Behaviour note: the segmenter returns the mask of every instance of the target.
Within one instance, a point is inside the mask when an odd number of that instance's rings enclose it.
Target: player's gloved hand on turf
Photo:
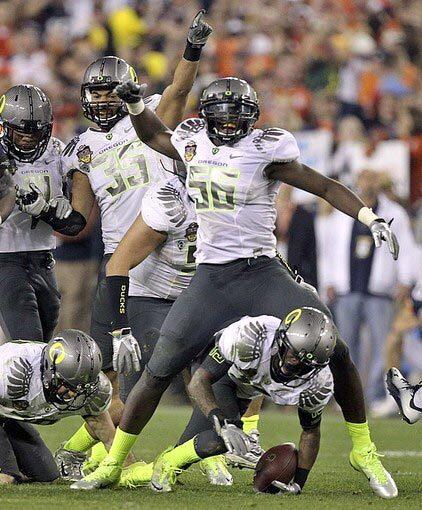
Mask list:
[[[389,250],[392,255],[394,260],[397,260],[399,253],[399,244],[396,237],[391,228],[391,224],[393,220],[387,223],[384,219],[380,218],[375,220],[371,223],[369,227],[371,231],[376,247],[380,247],[383,241],[387,242]]]
[[[82,467],[83,463],[86,459],[86,454],[83,452],[78,452],[67,450],[63,448],[58,448],[54,454],[54,459],[60,472],[61,478],[71,481],[75,481],[83,478]]]
[[[289,484],[286,484],[282,482],[277,481],[273,481],[271,485],[272,485],[280,490],[279,494],[286,493],[297,495],[301,493],[301,488],[298,484],[294,482],[290,482]]]
[[[54,213],[56,218],[61,220],[65,219],[69,217],[73,209],[68,199],[64,196],[60,196],[54,198],[49,201],[49,207],[55,209]]]
[[[16,203],[21,211],[36,217],[40,215],[44,211],[48,210],[49,206],[41,190],[31,181],[29,184],[30,191],[23,190],[19,188],[17,189],[16,198]]]
[[[214,415],[213,418],[215,431],[223,440],[227,449],[228,453],[233,453],[242,456],[246,454],[251,448],[250,438],[242,429],[224,419],[224,424],[221,423],[218,417]]]
[[[125,82],[116,86],[114,90],[118,97],[126,103],[130,104],[134,104],[139,102],[143,99],[145,92],[147,88],[147,84],[141,84],[135,83],[132,79]]]
[[[192,21],[191,25],[190,25],[187,38],[190,44],[194,47],[201,47],[205,45],[209,36],[213,30],[211,26],[203,20],[206,11],[202,8],[196,15]]]
[[[128,374],[129,373],[140,371],[140,361],[142,357],[140,348],[138,343],[132,334],[131,328],[127,327],[112,332],[111,334],[113,338],[113,368],[116,372]]]

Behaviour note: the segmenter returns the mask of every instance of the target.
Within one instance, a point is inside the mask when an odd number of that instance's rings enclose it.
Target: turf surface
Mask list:
[[[205,509],[209,510],[230,509],[264,509],[283,508],[291,510],[300,509],[389,509],[422,509],[422,429],[420,425],[410,427],[397,419],[371,421],[373,437],[381,452],[389,451],[384,463],[395,479],[399,489],[399,497],[391,501],[378,499],[372,493],[364,477],[351,469],[348,463],[349,439],[340,417],[326,414],[323,421],[321,451],[315,467],[301,496],[254,495],[251,484],[251,472],[233,470],[235,481],[232,487],[211,487],[197,468],[192,468],[180,476],[181,483],[172,494],[155,494],[148,489],[128,490],[116,490],[110,489],[93,492],[82,492],[72,491],[65,485],[32,484],[0,488],[0,510],[42,510],[46,509],[75,510],[103,509],[107,510],[172,509]],[[136,453],[148,461],[175,440],[186,422],[189,410],[183,407],[173,408],[162,406],[136,445]],[[269,410],[263,413],[260,428],[264,448],[288,441],[298,441],[299,431],[296,415]],[[80,418],[71,418],[53,426],[39,427],[50,448],[55,449],[80,423]]]

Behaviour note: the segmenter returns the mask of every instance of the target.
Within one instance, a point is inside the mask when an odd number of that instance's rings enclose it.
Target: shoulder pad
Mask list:
[[[257,320],[255,321],[251,320],[242,326],[239,332],[239,337],[236,342],[236,354],[239,361],[248,363],[260,359],[262,355],[262,347],[267,335],[267,329],[265,325]]]
[[[177,129],[177,134],[180,139],[186,139],[199,132],[205,126],[205,122],[203,120],[196,118],[190,118],[180,124]]]
[[[255,137],[253,138],[252,142],[255,146],[257,150],[263,152],[267,150],[266,145],[278,142],[278,141],[285,133],[285,131],[279,128],[267,128]]]
[[[62,155],[65,156],[71,156],[73,153],[80,139],[80,137],[79,136],[75,136],[66,146],[63,151]]]
[[[188,214],[180,192],[171,181],[170,181],[159,187],[157,191],[157,198],[159,199],[163,206],[165,214],[169,217],[169,221],[176,227],[181,226],[186,219]]]
[[[91,395],[88,401],[84,407],[84,415],[97,415],[105,411],[108,407],[111,400],[112,392],[112,388],[111,384],[109,380],[103,372],[100,372],[99,381],[96,391]]]

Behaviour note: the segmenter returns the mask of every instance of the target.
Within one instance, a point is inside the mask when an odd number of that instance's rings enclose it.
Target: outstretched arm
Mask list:
[[[132,123],[139,139],[155,150],[173,159],[181,160],[180,156],[171,142],[172,131],[167,127],[153,111],[145,107],[143,99],[147,84],[140,85],[130,80],[116,87],[116,93],[122,100],[126,102]]]
[[[172,130],[182,121],[188,97],[191,90],[197,74],[201,52],[209,36],[212,32],[212,29],[203,19],[205,11],[201,10],[197,14],[192,22],[188,32],[186,48],[183,56],[176,68],[174,75],[172,84],[167,87],[164,92],[156,110],[157,116]]]
[[[379,248],[382,240],[386,241],[394,260],[398,259],[399,247],[397,240],[388,223],[384,220],[373,213],[371,209],[367,208],[360,198],[344,185],[317,172],[311,168],[297,161],[283,163],[272,163],[268,165],[265,171],[268,178],[281,181],[325,199],[328,202],[335,208],[348,215],[359,220],[370,228],[375,241],[375,245]]]
[[[143,261],[152,251],[166,240],[167,235],[156,231],[147,226],[140,215],[132,225],[118,246],[106,267],[106,285],[110,303],[113,344],[113,369],[121,374],[140,370],[140,360],[142,356],[138,342],[132,335],[127,314],[127,304],[129,285],[129,271]]]

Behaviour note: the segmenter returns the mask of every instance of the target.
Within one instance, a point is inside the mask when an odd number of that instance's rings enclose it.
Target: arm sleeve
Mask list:
[[[215,382],[219,380],[227,373],[230,368],[232,364],[225,359],[221,354],[219,350],[218,345],[214,345],[210,350],[206,356],[201,366],[204,369],[212,375],[212,381]]]
[[[271,155],[271,162],[288,162],[293,161],[299,159],[300,155],[299,147],[295,138],[290,132],[282,130],[277,130],[282,133],[279,137],[277,143],[276,142]]]

